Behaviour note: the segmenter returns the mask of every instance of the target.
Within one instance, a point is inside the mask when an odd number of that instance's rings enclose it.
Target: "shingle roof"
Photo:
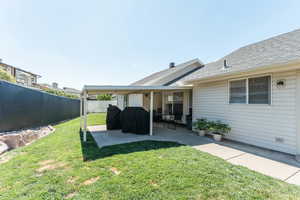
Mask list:
[[[198,80],[203,78],[207,78],[211,76],[216,76],[221,75],[225,73],[244,71],[248,69],[280,64],[284,64],[288,63],[292,61],[300,60],[300,29],[298,29],[293,31],[283,34],[240,48],[235,51],[216,61],[207,64],[201,69],[185,77],[182,81],[189,81]],[[223,69],[224,65],[224,60],[226,60],[228,66],[231,66],[225,70]]]
[[[194,71],[198,69],[203,65],[199,59],[194,59],[183,63],[175,66],[175,67],[166,69],[152,74],[142,79],[131,84],[133,86],[144,86],[157,85],[155,86],[162,85],[168,85],[174,83],[171,81],[175,81],[179,78],[182,78],[186,73],[186,75],[190,72]]]

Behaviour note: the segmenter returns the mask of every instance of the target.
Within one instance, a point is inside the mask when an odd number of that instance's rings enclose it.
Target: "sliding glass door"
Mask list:
[[[166,92],[164,99],[165,97],[165,101],[164,109],[165,107],[164,114],[167,115],[172,115],[174,116],[176,120],[181,120],[183,115],[183,92],[168,92],[167,94]]]

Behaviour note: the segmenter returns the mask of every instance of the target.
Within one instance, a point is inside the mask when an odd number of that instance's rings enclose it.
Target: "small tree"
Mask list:
[[[100,94],[102,95],[97,95],[97,100],[105,101],[109,101],[112,100],[112,95],[110,94]]]
[[[5,80],[9,82],[16,83],[16,79],[8,73],[5,71],[1,69],[0,70],[0,79]]]

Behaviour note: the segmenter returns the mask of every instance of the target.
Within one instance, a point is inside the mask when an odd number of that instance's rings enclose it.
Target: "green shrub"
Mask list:
[[[51,89],[49,88],[45,89],[47,88],[43,88],[43,92],[44,90],[45,92],[59,96],[61,96],[71,98],[78,99],[79,97],[75,95],[71,95],[66,93],[62,91]]]
[[[9,82],[16,83],[16,79],[8,73],[5,71],[1,69],[0,70],[0,79],[5,80]]]
[[[227,124],[219,122],[218,125],[218,130],[223,134],[227,134],[231,131],[231,127]]]
[[[97,95],[97,100],[108,101],[112,100],[112,95],[110,94],[100,94],[102,95]]]
[[[197,119],[197,121],[193,124],[196,130],[208,130],[208,123],[207,119],[203,118],[199,119]]]
[[[208,123],[208,130],[214,133],[224,134],[228,134],[231,130],[230,126],[227,124],[223,123],[220,121],[211,121],[209,122]]]

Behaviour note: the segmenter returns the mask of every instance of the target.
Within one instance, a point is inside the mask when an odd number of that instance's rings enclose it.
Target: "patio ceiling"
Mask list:
[[[169,91],[184,90],[188,90],[193,88],[189,86],[120,86],[102,85],[98,85],[100,86],[94,85],[85,85],[83,89],[83,93],[86,92],[86,94],[92,94],[90,95],[97,94],[106,93],[121,94],[140,93],[145,93],[163,91]]]

